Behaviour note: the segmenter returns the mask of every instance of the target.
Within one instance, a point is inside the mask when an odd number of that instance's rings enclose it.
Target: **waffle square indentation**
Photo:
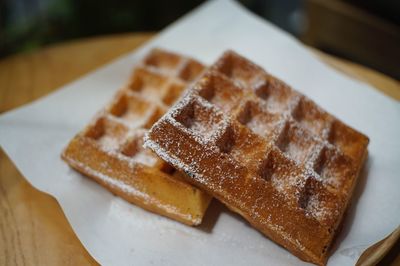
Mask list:
[[[281,120],[281,116],[277,114],[273,114],[267,111],[262,109],[258,103],[253,101],[247,101],[243,106],[237,117],[238,121],[242,124],[250,129],[255,133],[263,137],[267,137],[271,135],[274,131],[278,124]]]
[[[204,69],[202,65],[197,62],[192,60],[188,60],[181,70],[180,69],[180,73],[178,75],[181,79],[187,82],[191,82],[192,81],[199,76],[199,75],[203,70]]]
[[[304,164],[310,156],[316,147],[320,143],[315,140],[305,131],[289,122],[286,122],[277,140],[277,147],[291,159],[300,164]]]
[[[144,63],[146,65],[152,66],[165,71],[172,71],[177,67],[180,62],[181,58],[180,57],[176,55],[171,53],[167,53],[157,49],[156,50],[155,48],[149,56],[145,58]]]
[[[113,121],[105,117],[101,117],[96,121],[94,125],[90,126],[85,133],[85,137],[91,138],[99,144],[103,149],[107,151],[111,151],[118,150],[125,138],[128,132],[128,128],[121,124]]]
[[[204,137],[204,140],[210,140],[211,136],[215,135],[218,130],[223,122],[223,118],[221,114],[217,113],[214,109],[204,106],[197,101],[191,101],[185,106],[174,116],[174,119],[179,122],[185,127],[191,131],[195,135]]]
[[[129,89],[140,94],[144,95],[149,98],[158,98],[160,94],[162,94],[164,88],[168,81],[167,77],[155,72],[142,68],[136,68],[133,74],[133,77],[128,85]]]
[[[232,83],[230,81],[219,75],[214,74],[210,73],[212,74],[205,75],[200,82],[199,89],[199,95],[203,98],[221,109],[222,111],[227,112],[232,111],[240,102],[244,96],[243,90]]]

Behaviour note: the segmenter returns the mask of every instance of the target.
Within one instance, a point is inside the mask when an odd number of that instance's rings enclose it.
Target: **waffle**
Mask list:
[[[303,260],[322,265],[327,261],[329,248],[349,202],[361,168],[367,152],[368,138],[340,121],[320,108],[312,101],[248,60],[229,50],[193,85],[186,95],[153,126],[145,137],[145,147],[149,147],[162,158],[178,169],[188,173],[185,177],[189,181],[218,199],[234,211],[241,215],[268,237]]]
[[[91,178],[105,187],[115,194],[134,204],[151,211],[171,218],[189,225],[199,225],[212,197],[183,181],[181,174],[150,151],[142,147],[144,134],[152,125],[177,99],[186,86],[199,76],[203,69],[203,65],[192,59],[176,54],[156,49],[150,52],[134,70],[129,82],[117,92],[109,105],[101,111],[83,131],[74,137],[62,154],[62,158],[72,167]]]

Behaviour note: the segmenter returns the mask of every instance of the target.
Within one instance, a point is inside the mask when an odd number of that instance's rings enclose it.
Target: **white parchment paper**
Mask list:
[[[394,230],[400,223],[400,108],[399,103],[381,94],[369,86],[345,76],[326,66],[297,41],[268,23],[251,14],[234,2],[221,0],[207,3],[175,23],[142,48],[64,87],[48,96],[23,107],[2,115],[0,119],[0,144],[29,182],[39,189],[52,195],[58,200],[78,237],[93,257],[100,263],[106,265],[273,265],[291,265],[304,263],[254,230],[241,218],[214,201],[203,224],[198,228],[192,228],[147,212],[116,197],[100,186],[70,169],[60,158],[60,153],[69,141],[112,96],[115,91],[126,81],[134,64],[152,47],[158,46],[190,55],[210,65],[225,49],[233,49],[248,57],[311,98],[330,112],[370,137],[369,158],[358,186],[353,204],[329,262],[330,265],[350,265],[355,263],[362,251]]]

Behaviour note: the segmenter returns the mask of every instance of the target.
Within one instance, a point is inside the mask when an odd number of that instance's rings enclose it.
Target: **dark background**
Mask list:
[[[296,37],[308,45],[324,51],[368,66],[400,80],[400,1],[396,0],[284,0],[240,0],[242,4],[255,13],[265,18]],[[158,31],[202,3],[202,0],[177,0],[163,1],[155,0],[127,1],[121,0],[105,1],[83,0],[0,0],[0,58],[23,52],[29,52],[49,44],[72,39],[101,35],[130,32],[147,31]]]

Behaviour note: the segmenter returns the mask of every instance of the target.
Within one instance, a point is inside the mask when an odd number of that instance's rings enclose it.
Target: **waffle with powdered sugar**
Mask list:
[[[185,87],[198,77],[203,70],[204,66],[195,60],[173,53],[154,48],[134,70],[129,83],[118,91],[109,105],[101,111],[85,129],[72,139],[62,155],[63,159],[71,166],[80,172],[90,177],[114,193],[127,200],[146,209],[190,225],[200,224],[211,198],[203,192],[182,180],[181,174],[150,151],[142,147],[143,135],[152,125],[180,96]]]
[[[145,146],[151,149],[168,163],[187,174],[186,179],[224,203],[231,209],[240,214],[264,234],[303,260],[323,265],[327,260],[330,246],[350,200],[367,152],[368,138],[364,135],[346,125],[319,107],[314,102],[276,78],[267,73],[260,67],[232,51],[228,51],[193,85],[186,95],[153,126],[145,137]]]

